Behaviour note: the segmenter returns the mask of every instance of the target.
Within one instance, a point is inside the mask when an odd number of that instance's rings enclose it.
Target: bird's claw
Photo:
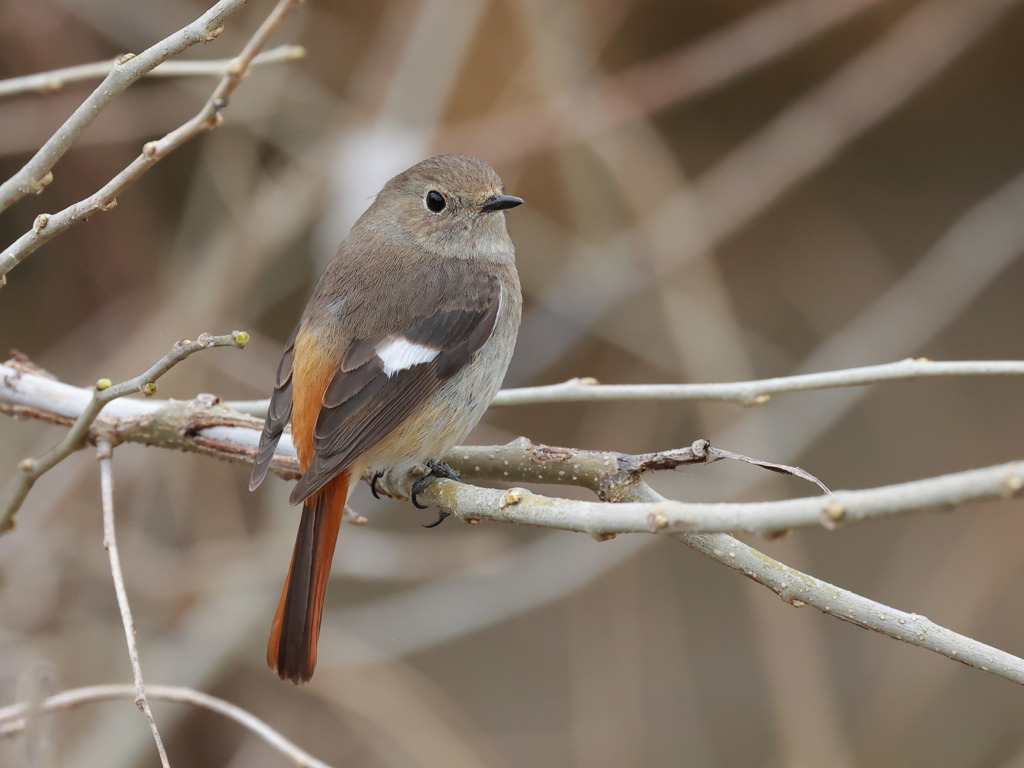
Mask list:
[[[442,461],[431,460],[426,463],[429,471],[412,484],[410,495],[413,505],[420,509],[426,509],[427,505],[421,505],[418,500],[418,495],[422,492],[435,480],[441,478],[458,481],[462,478],[460,474]],[[444,520],[450,513],[443,512],[435,523],[424,527],[434,527]]]
[[[377,483],[380,478],[384,475],[384,471],[379,470],[375,472],[370,485],[371,492],[374,498],[381,499],[381,497],[377,489]]]

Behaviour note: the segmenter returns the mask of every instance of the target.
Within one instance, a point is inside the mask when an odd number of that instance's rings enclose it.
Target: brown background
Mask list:
[[[254,335],[249,349],[204,352],[160,381],[161,395],[186,399],[201,391],[239,400],[266,395],[280,345],[338,239],[387,177],[430,153],[461,150],[485,157],[528,204],[509,215],[528,304],[509,385],[543,384],[587,374],[608,382],[720,381],[846,367],[922,355],[942,360],[1023,358],[1022,324],[1024,185],[1024,9],[1009,0],[754,2],[345,2],[309,0],[274,37],[308,47],[306,60],[257,69],[234,96],[223,126],[167,158],[105,213],[59,237],[11,273],[0,295],[0,349],[17,348],[69,383],[133,377],[179,338],[243,327]],[[420,529],[432,514],[358,493],[353,503],[371,525],[343,531],[315,682],[295,690],[265,670],[262,651],[296,525],[280,480],[249,495],[246,468],[126,445],[114,456],[120,541],[144,669],[150,683],[190,685],[244,706],[323,759],[337,766],[1016,766],[1024,759],[1022,691],[1013,684],[784,602],[671,540],[624,537],[601,544],[579,535],[488,525]],[[782,396],[756,411],[725,404],[554,405],[493,410],[472,439],[500,443],[522,433],[539,442],[634,452],[684,445],[703,435],[735,451],[802,465],[836,488],[869,487],[1021,458],[1020,381],[973,378]],[[0,704],[36,691],[131,679],[103,547],[95,461],[86,451],[47,476],[22,510],[18,530],[0,540]],[[1019,501],[752,542],[793,566],[1017,654],[1024,652]],[[202,3],[113,0],[0,1],[0,73],[9,77],[139,51],[200,14]],[[55,211],[97,189],[140,150],[198,110],[212,79],[142,81],[110,107],[57,166],[53,185],[0,217],[0,243],[13,242],[41,211]],[[152,766],[157,762],[144,722],[128,701],[91,706],[49,719],[44,740],[63,766]],[[235,726],[203,711],[155,703],[173,765],[278,766],[284,758]],[[89,92],[86,84],[0,102],[0,177],[11,175]],[[657,487],[681,499],[764,499],[811,493],[805,484],[723,464],[655,478]],[[57,429],[0,421],[0,484],[59,437]],[[254,0],[215,43],[190,50],[185,58],[229,58],[272,4]],[[23,740],[0,741],[0,764],[27,765]]]

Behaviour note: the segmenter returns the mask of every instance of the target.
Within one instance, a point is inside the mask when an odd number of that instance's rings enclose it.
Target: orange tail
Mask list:
[[[304,501],[300,524],[290,566],[270,634],[267,653],[268,664],[282,678],[297,684],[310,680],[315,667],[322,611],[333,556],[350,484],[350,470],[345,470],[337,476],[316,495]]]

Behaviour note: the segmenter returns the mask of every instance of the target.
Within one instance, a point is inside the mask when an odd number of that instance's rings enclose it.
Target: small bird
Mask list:
[[[263,480],[288,420],[302,473],[289,498],[303,508],[292,558],[268,641],[267,663],[282,678],[297,683],[308,681],[314,672],[324,596],[346,500],[354,483],[369,471],[376,478],[385,471],[426,464],[430,471],[412,487],[412,499],[438,477],[458,477],[440,460],[444,453],[467,436],[497,393],[512,355],[521,317],[521,291],[503,211],[524,203],[520,198],[505,194],[502,181],[490,166],[473,156],[450,154],[427,159],[391,179],[352,228],[322,276],[283,352],[249,485],[253,491]]]

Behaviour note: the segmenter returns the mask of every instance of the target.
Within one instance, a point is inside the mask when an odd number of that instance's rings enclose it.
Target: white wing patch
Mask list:
[[[414,343],[403,337],[386,340],[376,347],[375,352],[383,364],[383,371],[389,378],[397,372],[410,368],[415,365],[431,362],[439,355],[440,350]]]

